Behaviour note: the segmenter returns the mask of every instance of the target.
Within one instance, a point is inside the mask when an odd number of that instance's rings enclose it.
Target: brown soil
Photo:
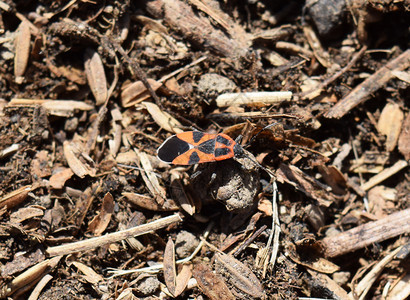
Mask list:
[[[295,299],[302,296],[333,299],[403,299],[409,296],[409,248],[410,214],[408,161],[410,157],[409,73],[410,59],[408,22],[410,7],[407,1],[338,1],[322,0],[309,2],[269,1],[158,0],[133,2],[131,1],[0,1],[0,268],[0,298],[29,299],[152,299],[174,297],[185,299]],[[189,142],[190,136],[181,133],[195,130],[211,134],[225,133],[242,146],[245,153],[226,160],[205,162],[205,153],[194,149],[203,163],[187,166],[162,163],[155,154],[159,146],[174,133]]]

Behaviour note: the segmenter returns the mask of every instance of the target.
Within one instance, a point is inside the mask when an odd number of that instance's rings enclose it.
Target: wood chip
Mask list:
[[[388,294],[386,298],[386,300],[399,300],[409,299],[410,295],[410,275],[408,272],[405,276],[401,277],[399,281],[393,286],[392,287]]]
[[[314,55],[321,65],[327,68],[331,67],[330,56],[328,52],[324,50],[318,37],[312,27],[306,24],[303,27],[303,31],[308,42],[313,51]]]
[[[334,257],[349,253],[373,244],[410,232],[410,209],[406,209],[392,214],[382,219],[367,223],[333,236],[324,238],[320,243],[323,247],[325,255],[328,257]]]
[[[408,164],[405,160],[401,160],[397,162],[391,167],[383,170],[383,171],[369,179],[368,181],[361,186],[363,190],[367,191],[368,190],[378,184],[389,178],[409,165]]]
[[[219,19],[225,20],[223,24],[228,23],[230,37],[222,30],[214,27],[211,22],[211,18],[202,14],[198,14],[189,4],[184,1],[179,0],[171,1],[159,0],[157,1],[147,2],[147,10],[159,19],[163,19],[169,27],[178,32],[188,40],[199,47],[209,50],[219,55],[235,59],[246,56],[249,50],[249,44],[251,37],[246,31],[227,14],[220,10],[218,1],[206,2],[214,10],[218,10]]]
[[[30,30],[30,26],[28,21],[22,21],[17,29],[16,46],[14,61],[14,71],[15,79],[16,83],[21,84],[24,80],[23,76],[26,70],[28,63],[30,52],[30,43],[31,37]]]
[[[410,66],[410,49],[408,49],[397,57],[393,59],[375,73],[353,89],[352,91],[341,100],[325,114],[325,117],[330,118],[341,118],[353,108],[367,100],[370,95],[375,92],[382,87],[394,76],[392,72],[394,70],[402,71]]]
[[[47,177],[51,175],[50,161],[49,156],[49,152],[45,150],[43,150],[36,153],[35,158],[31,161],[30,171],[33,176],[35,181],[45,177]]]
[[[121,123],[122,117],[121,113],[118,108],[114,108],[116,109],[111,110],[111,114],[113,121],[111,122],[112,126],[112,130],[113,138],[108,141],[110,152],[113,156],[114,157],[116,156],[119,150],[121,145],[122,133],[122,128]]]
[[[395,148],[402,128],[402,123],[404,118],[404,114],[401,110],[399,105],[394,103],[387,103],[382,112],[379,119],[377,128],[380,133],[386,135],[386,149],[389,153]]]
[[[1,266],[1,278],[9,278],[12,276],[16,276],[25,270],[45,260],[46,257],[41,249],[36,249],[38,250],[22,253],[13,257],[13,260],[8,262]]]
[[[46,59],[46,63],[51,72],[58,77],[64,77],[71,81],[76,83],[80,85],[84,85],[87,83],[86,76],[83,70],[81,70],[71,65],[65,66],[67,65],[57,66],[51,61],[52,60]]]
[[[126,86],[122,88],[121,97],[121,105],[126,108],[133,106],[146,100],[150,98],[151,96],[149,92],[146,87],[142,81],[138,81],[131,84],[127,84]],[[151,86],[154,91],[158,90],[162,85],[162,83],[157,81],[153,79],[148,79],[148,82]]]
[[[7,209],[10,209],[18,205],[24,201],[27,197],[29,192],[33,189],[31,185],[27,185],[20,188],[7,194],[0,198],[0,208],[7,207]]]
[[[94,50],[90,48],[86,48],[84,56],[84,65],[88,83],[93,94],[95,98],[97,105],[102,105],[107,99],[108,92],[107,83],[104,67],[103,63],[98,53]]]
[[[231,93],[223,94],[217,97],[216,102],[217,106],[220,107],[235,106],[250,105],[267,106],[275,104],[279,104],[286,101],[290,101],[292,96],[292,92],[249,92],[245,93]]]
[[[392,74],[398,78],[399,79],[409,84],[410,84],[410,73],[408,70],[407,72],[403,71],[392,71]]]
[[[8,103],[8,107],[28,106],[32,106],[41,105],[46,109],[49,114],[57,116],[65,117],[69,117],[73,116],[76,110],[83,111],[91,111],[94,107],[81,101],[65,100],[50,100],[34,99],[30,99],[14,98]]]
[[[319,289],[317,288],[323,289],[326,293],[327,297],[332,298],[330,299],[346,300],[350,300],[352,299],[345,290],[340,287],[337,283],[328,276],[312,270],[308,269],[309,274],[313,277],[313,281],[315,285],[313,289]]]

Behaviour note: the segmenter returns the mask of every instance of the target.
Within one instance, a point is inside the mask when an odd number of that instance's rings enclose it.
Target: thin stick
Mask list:
[[[112,274],[111,278],[118,276],[135,273],[139,272],[139,273],[143,272],[150,273],[156,273],[163,269],[163,265],[162,263],[158,263],[158,264],[148,267],[136,269],[127,270],[109,269],[108,272]],[[200,242],[191,255],[182,259],[176,261],[175,263],[178,264],[182,264],[191,261],[207,242],[206,241],[214,224],[212,221],[207,227]]]
[[[45,253],[50,257],[78,252],[91,250],[108,244],[117,242],[128,238],[142,235],[168,226],[172,224],[181,222],[183,220],[181,215],[177,213],[173,215],[145,224],[124,230],[104,235],[104,236],[92,238],[72,243],[48,248]]]
[[[408,164],[405,160],[401,160],[397,162],[391,167],[383,170],[383,171],[369,179],[368,181],[361,186],[363,190],[367,191],[368,190],[378,184],[395,174],[404,168],[408,166]]]

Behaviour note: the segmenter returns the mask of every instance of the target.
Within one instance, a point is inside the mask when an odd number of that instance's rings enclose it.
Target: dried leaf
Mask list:
[[[179,209],[178,205],[171,199],[165,199],[165,202],[161,205],[158,204],[158,203],[153,197],[134,193],[126,192],[125,192],[121,195],[125,196],[128,201],[129,202],[135,205],[140,208],[149,210],[154,211],[175,211]]]
[[[136,163],[134,162],[138,160],[138,157],[135,151],[130,150],[126,152],[120,152],[116,157],[116,162],[120,164],[127,164]]]
[[[334,166],[318,165],[318,169],[319,171],[322,175],[324,180],[332,189],[332,190],[335,194],[342,195],[346,194],[346,190],[347,184],[346,180],[343,174]]]
[[[158,179],[155,174],[155,172],[152,166],[147,154],[141,151],[135,150],[139,158],[139,162],[141,166],[142,170],[141,175],[147,187],[150,192],[155,198],[158,204],[162,205],[166,196],[166,192],[164,188],[160,186]]]
[[[30,26],[28,21],[22,21],[19,26],[17,31],[15,56],[14,61],[14,67],[15,81],[19,84],[23,82],[23,76],[27,67],[30,53],[30,41],[31,37],[30,30]]]
[[[21,208],[14,212],[10,215],[10,222],[13,223],[21,223],[29,219],[41,217],[44,215],[44,210],[37,207],[31,207],[25,207]]]
[[[281,164],[277,172],[278,180],[280,182],[286,182],[291,185],[296,189],[302,192],[307,196],[317,200],[322,206],[328,207],[336,200],[334,196],[328,189],[326,186],[303,172],[295,166],[288,166],[284,164]]]
[[[193,203],[192,199],[189,196],[185,191],[184,187],[181,181],[180,174],[176,172],[171,171],[171,189],[173,197],[173,198],[177,200],[180,205],[182,209],[190,215],[194,215],[196,208]]]
[[[164,277],[166,285],[170,293],[175,297],[176,285],[176,277],[175,256],[175,246],[171,238],[168,239],[164,253],[163,270],[164,268]]]
[[[107,99],[108,91],[107,86],[107,82],[104,68],[103,63],[99,55],[94,49],[88,48],[85,52],[84,58],[85,62],[84,67],[85,65],[85,70],[87,77],[88,83],[93,94],[96,100],[96,105],[102,105]]]
[[[43,150],[38,152],[37,152],[34,158],[31,163],[30,170],[30,171],[34,178],[34,180],[38,180],[41,178],[47,177],[51,175],[51,169],[49,163],[50,161],[48,155],[49,155],[48,151]]]
[[[142,81],[138,81],[123,87],[121,94],[121,102],[122,106],[126,108],[133,106],[146,100],[150,98],[151,96]],[[148,79],[148,82],[154,91],[158,90],[163,84],[152,79]]]
[[[167,113],[162,111],[156,104],[149,102],[144,102],[141,104],[145,105],[146,108],[154,120],[160,127],[169,132],[174,133],[180,133],[184,130],[180,129],[182,128],[182,124],[177,120]]]
[[[292,142],[293,144],[306,147],[309,148],[311,148],[315,147],[316,143],[314,140],[297,134],[293,131],[285,131],[284,134],[286,139]]]
[[[92,284],[96,284],[101,281],[103,281],[104,278],[93,270],[92,268],[80,262],[72,262],[72,263],[78,270],[84,274],[84,276],[82,276],[86,281]]]
[[[192,276],[192,265],[190,264],[186,264],[182,265],[181,269],[177,276],[176,281],[176,287],[175,291],[174,296],[177,297],[184,291],[188,283]]]
[[[213,273],[210,267],[203,263],[195,263],[193,271],[193,276],[197,281],[199,287],[206,296],[213,300],[222,300],[220,299],[229,300],[234,300],[236,299],[231,292],[221,276]]]
[[[387,103],[382,112],[379,119],[378,124],[378,129],[380,133],[386,135],[387,139],[386,140],[386,149],[389,153],[394,149],[397,143],[400,133],[402,127],[402,123],[404,118],[404,115],[398,104],[392,103]]]
[[[96,172],[96,169],[81,161],[79,158],[82,152],[81,148],[82,148],[79,142],[71,141],[64,141],[63,148],[65,157],[70,168],[78,177],[83,178],[87,175],[91,176],[95,176]]]
[[[267,216],[271,216],[273,215],[273,211],[272,202],[270,200],[266,199],[263,199],[259,201],[258,206],[258,210],[262,212]]]
[[[230,284],[234,286],[238,289],[247,294],[257,298],[263,297],[264,293],[262,285],[258,279],[250,269],[241,262],[233,257],[232,256],[220,253],[215,253],[215,263],[217,271],[223,275],[227,279]]]
[[[108,225],[114,212],[114,201],[113,197],[110,193],[106,193],[104,197],[102,205],[101,210],[97,216],[89,223],[88,230],[97,236],[101,235],[104,232]]]
[[[69,168],[60,168],[56,173],[51,176],[49,180],[50,186],[51,188],[58,189],[62,189],[64,186],[66,181],[71,178],[74,174],[72,170]]]
[[[81,195],[77,200],[75,204],[75,210],[76,210],[74,222],[79,226],[83,224],[84,220],[85,217],[89,210],[94,199],[96,194],[98,194],[99,190],[99,182],[94,182],[91,187],[86,188]]]

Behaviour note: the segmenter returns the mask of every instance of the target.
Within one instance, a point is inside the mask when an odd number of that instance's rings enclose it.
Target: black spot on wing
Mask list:
[[[172,163],[173,160],[177,157],[190,149],[188,143],[180,139],[176,136],[173,136],[168,139],[158,148],[157,153],[158,158],[163,161],[168,163]]]
[[[193,165],[191,164],[196,164],[200,161],[200,157],[198,155],[196,151],[194,151],[191,155],[189,159],[189,160],[188,164]]]
[[[204,135],[205,134],[199,131],[193,131],[193,139],[195,143],[197,143],[201,140]]]
[[[213,154],[215,149],[215,139],[210,139],[200,144],[197,149],[202,152],[206,153],[207,154]]]
[[[218,157],[226,155],[230,153],[231,152],[229,148],[217,148],[214,153],[215,157]]]
[[[227,146],[230,146],[232,143],[233,142],[220,135],[217,135],[216,140],[216,142],[223,144]]]

